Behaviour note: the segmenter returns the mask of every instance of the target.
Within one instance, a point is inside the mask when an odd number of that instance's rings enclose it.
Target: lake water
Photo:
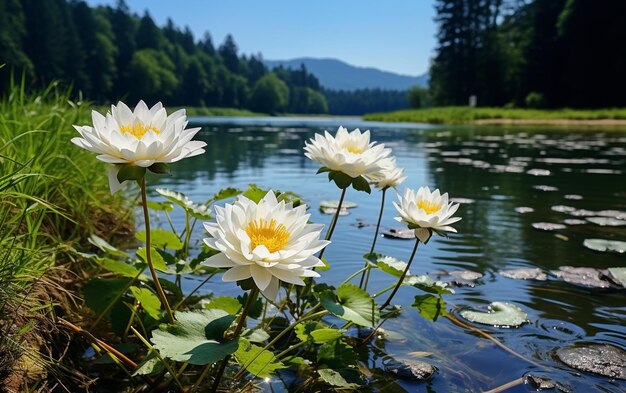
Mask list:
[[[626,267],[626,254],[596,252],[583,246],[584,239],[595,238],[626,241],[626,226],[601,226],[585,220],[596,211],[617,210],[602,214],[609,216],[626,212],[626,132],[610,131],[444,126],[375,123],[345,118],[196,118],[191,121],[205,126],[197,137],[208,143],[206,154],[172,165],[173,177],[159,177],[158,184],[184,193],[200,203],[225,186],[245,188],[250,182],[264,188],[297,191],[311,207],[311,221],[328,224],[332,216],[319,213],[320,200],[338,200],[340,190],[323,175],[315,175],[319,165],[303,156],[304,141],[327,128],[333,135],[339,125],[372,130],[372,139],[391,147],[400,167],[405,167],[408,180],[401,186],[438,188],[463,202],[457,214],[464,219],[453,226],[459,231],[448,238],[436,237],[419,249],[411,269],[412,274],[426,274],[441,280],[454,280],[445,272],[467,270],[484,275],[470,286],[456,287],[455,294],[445,296],[449,312],[460,318],[457,310],[468,307],[484,310],[491,301],[511,302],[527,312],[531,323],[510,330],[474,324],[535,364],[513,356],[487,339],[442,317],[433,323],[422,318],[415,309],[406,308],[400,317],[384,323],[390,334],[387,340],[377,342],[378,350],[369,354],[369,368],[380,367],[382,352],[401,359],[423,360],[439,368],[433,379],[421,384],[405,382],[372,386],[372,390],[395,391],[464,392],[486,391],[530,373],[551,377],[578,392],[626,392],[625,382],[573,370],[555,359],[554,350],[577,343],[607,343],[626,349],[626,290],[604,289],[568,283],[548,272],[564,265],[595,268]],[[380,204],[380,192],[374,190],[371,195],[349,189],[345,199],[359,205],[341,218],[325,256],[332,265],[331,273],[322,273],[321,280],[336,285],[364,264],[361,256],[370,249]],[[375,251],[407,261],[413,241],[379,238]],[[546,281],[508,279],[499,273],[502,269],[537,267],[549,274]],[[394,190],[389,190],[381,229],[399,228],[391,201],[396,199]],[[412,287],[402,287],[394,301],[410,307],[415,295],[424,294]],[[369,288],[372,293],[393,283],[391,277],[375,271]],[[214,279],[202,290],[235,294],[236,286]],[[563,229],[547,231],[534,228],[533,223],[566,223]],[[188,289],[195,287],[202,277],[189,277],[183,285]],[[508,392],[528,392],[531,387],[519,385]],[[201,225],[196,226],[194,236],[197,242],[203,237]],[[173,217],[179,225],[182,217]]]

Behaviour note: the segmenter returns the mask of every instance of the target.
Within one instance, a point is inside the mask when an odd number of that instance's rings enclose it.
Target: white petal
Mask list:
[[[227,258],[224,253],[219,253],[201,262],[202,265],[217,268],[221,268],[237,266],[234,262]]]
[[[222,280],[228,282],[243,280],[250,278],[251,276],[250,266],[236,266],[231,268],[223,274]]]

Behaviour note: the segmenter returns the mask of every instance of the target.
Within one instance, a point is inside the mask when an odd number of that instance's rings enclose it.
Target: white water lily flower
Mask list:
[[[449,203],[448,193],[441,195],[438,189],[433,192],[427,187],[420,187],[417,192],[411,189],[406,189],[403,195],[398,197],[401,204],[393,203],[400,215],[394,219],[407,225],[415,231],[415,235],[420,241],[424,242],[428,241],[432,231],[439,234],[446,232],[457,232],[450,225],[462,219],[459,217],[451,217],[457,210],[460,204]]]
[[[224,208],[215,206],[216,222],[203,224],[211,237],[203,240],[208,246],[221,252],[203,261],[203,265],[218,268],[229,268],[222,277],[223,281],[233,281],[244,280],[252,277],[256,285],[268,299],[274,300],[278,294],[280,281],[298,285],[305,285],[301,277],[320,277],[312,268],[324,266],[323,262],[313,255],[331,242],[319,239],[323,224],[307,224],[310,215],[306,213],[306,205],[293,208],[292,203],[278,202],[274,192],[270,190],[258,204],[241,195],[234,204],[226,204]]]
[[[369,130],[362,133],[358,128],[349,133],[346,128],[340,126],[334,138],[327,130],[324,135],[316,134],[314,138],[305,143],[305,156],[319,163],[323,166],[333,171],[341,172],[353,178],[373,174],[381,170],[380,160],[390,155],[391,149],[384,148],[384,144],[370,143],[370,134]]]
[[[404,169],[397,166],[395,157],[386,157],[380,161],[381,169],[380,171],[366,176],[367,180],[372,183],[378,188],[382,190],[392,187],[396,187],[402,183],[408,177],[404,176]]]
[[[80,147],[98,154],[97,158],[102,161],[113,164],[128,164],[146,168],[156,163],[170,163],[178,161],[184,158],[202,154],[204,150],[205,142],[191,140],[201,128],[194,128],[185,129],[187,122],[184,108],[168,115],[160,102],[149,109],[144,102],[140,101],[132,112],[128,106],[121,102],[111,106],[111,110],[104,116],[96,111],[92,111],[93,126],[74,126],[81,136],[72,138],[72,142]],[[111,192],[116,192],[121,186],[117,179],[118,165],[109,170],[109,179]]]

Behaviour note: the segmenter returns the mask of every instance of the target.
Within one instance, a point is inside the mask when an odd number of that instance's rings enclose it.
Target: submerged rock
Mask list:
[[[405,361],[401,361],[391,358],[384,363],[385,371],[397,378],[404,380],[415,381],[424,381],[431,378],[437,370],[435,367],[425,362],[417,360]]]
[[[557,358],[562,362],[571,367],[578,370],[602,375],[608,377],[626,380],[626,351],[611,345],[603,344],[591,344],[582,346],[576,346],[558,349],[556,353]]]
[[[547,280],[547,274],[538,268],[519,268],[517,269],[509,269],[500,271],[500,274],[507,278],[524,280],[528,279],[532,279],[536,280],[543,281]]]
[[[555,389],[562,393],[568,393],[573,392],[571,388],[562,384],[559,382],[554,382],[551,378],[544,376],[540,376],[531,374],[527,374],[524,378],[525,382],[531,386],[534,389],[538,391],[544,390]]]
[[[612,286],[609,282],[602,279],[608,272],[603,270],[586,267],[581,267],[563,266],[556,270],[550,272],[557,277],[561,278],[565,281],[571,283],[600,288],[608,288]]]

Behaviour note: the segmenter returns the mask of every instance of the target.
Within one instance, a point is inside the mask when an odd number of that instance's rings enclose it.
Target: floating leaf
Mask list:
[[[174,250],[180,250],[183,248],[183,244],[175,233],[168,230],[157,228],[159,229],[151,229],[151,245],[155,248],[164,248]],[[146,230],[138,231],[135,236],[139,241],[146,242]]]
[[[212,299],[210,302],[203,307],[209,309],[219,309],[223,310],[232,315],[236,315],[240,311],[242,307],[241,303],[236,299],[232,297],[226,296],[223,296]]]
[[[342,284],[337,289],[337,296],[330,291],[323,292],[320,296],[320,301],[321,305],[334,315],[342,319],[353,322],[358,325],[372,327],[378,317],[378,309],[373,298],[364,290],[353,284]]]
[[[615,267],[613,268],[608,268],[609,274],[612,279],[618,283],[623,287],[626,287],[626,268],[624,267]]]
[[[567,282],[577,284],[593,287],[603,288],[607,288],[611,287],[611,283],[602,279],[605,272],[595,268],[583,267],[562,266],[557,270],[553,270],[551,273]]]
[[[346,368],[350,366],[356,366],[358,362],[357,354],[353,347],[344,343],[340,340],[336,340],[325,343],[320,347],[317,354],[317,361],[319,365],[334,369],[339,369]]]
[[[609,217],[587,217],[586,220],[597,225],[604,226],[625,226],[626,224],[626,220],[617,219]]]
[[[99,262],[103,269],[121,275],[121,276],[133,278],[139,276],[139,280],[146,280],[147,276],[143,274],[139,274],[145,269],[145,265],[141,265],[141,269],[136,268],[136,267],[124,262],[107,258],[99,259]]]
[[[618,241],[602,239],[585,239],[582,245],[592,250],[603,252],[609,252],[626,253],[626,242],[622,241]]]
[[[338,200],[324,200],[320,202],[320,208],[328,208],[337,209],[339,202]],[[342,204],[342,208],[348,209],[357,207],[357,204],[353,202],[347,201],[344,200]]]
[[[165,211],[169,212],[173,210],[174,206],[171,202],[167,202],[147,201],[147,207],[152,210],[157,211]]]
[[[95,235],[91,235],[88,239],[89,242],[104,252],[114,256],[126,258],[130,256],[126,253],[109,244],[107,241]]]
[[[566,225],[558,223],[540,222],[536,222],[538,223],[532,223],[532,227],[539,230],[550,231],[560,230],[566,228]]]
[[[190,312],[177,312],[175,325],[162,325],[159,329],[152,332],[152,341],[156,349],[160,352],[161,356],[180,362],[187,362],[194,365],[204,365],[217,362],[236,351],[238,347],[238,340],[221,341],[214,339],[223,337],[225,331],[233,320],[234,316],[230,315],[224,311],[215,309]]]
[[[425,275],[417,275],[415,276],[409,276],[405,277],[403,284],[413,286],[421,290],[429,293],[441,295],[444,294],[453,294],[454,290],[448,287],[447,283],[439,281],[433,281],[429,276]]]
[[[430,294],[420,295],[415,296],[414,302],[412,305],[412,307],[416,308],[423,317],[427,319],[432,321],[436,321],[440,317],[446,315],[445,303],[441,297]]]
[[[239,364],[246,367],[246,370],[258,377],[265,378],[269,377],[271,373],[278,369],[286,368],[283,364],[277,360],[272,352],[265,350],[261,347],[250,343],[247,339],[241,338],[239,341],[239,346],[234,356]]]
[[[500,327],[519,327],[524,323],[528,322],[527,315],[522,309],[515,305],[503,302],[494,302],[489,305],[489,312],[482,312],[467,310],[462,310],[460,313],[462,317],[472,322]]]
[[[547,280],[547,276],[545,272],[538,268],[519,268],[515,269],[511,269],[505,270],[500,271],[500,274],[507,278],[516,279],[520,279],[524,280],[529,279],[533,279],[541,281]]]
[[[135,371],[132,376],[145,375],[154,375],[158,374],[163,371],[164,365],[162,361],[158,357],[153,354],[148,355]]]
[[[154,268],[160,271],[167,272],[168,268],[161,254],[157,252],[158,251],[151,247],[151,260]],[[141,247],[143,248],[138,249],[137,254],[143,261],[147,263],[147,252],[145,247]]]
[[[161,302],[157,296],[150,289],[146,288],[140,288],[135,286],[131,286],[130,290],[134,297],[138,301],[149,316],[156,320],[159,320],[161,316],[160,310],[161,306]]]
[[[407,265],[404,261],[388,256],[382,256],[376,259],[378,268],[382,271],[391,275],[398,278],[401,277],[404,271],[407,267]]]
[[[323,380],[328,383],[334,386],[346,388],[358,388],[361,383],[362,383],[362,379],[358,371],[354,369],[341,369],[337,370],[331,369],[321,369],[317,372]]]
[[[383,231],[382,234],[383,236],[388,237],[399,239],[408,240],[414,240],[415,238],[415,232],[413,229],[399,228],[392,228],[387,231]]]

